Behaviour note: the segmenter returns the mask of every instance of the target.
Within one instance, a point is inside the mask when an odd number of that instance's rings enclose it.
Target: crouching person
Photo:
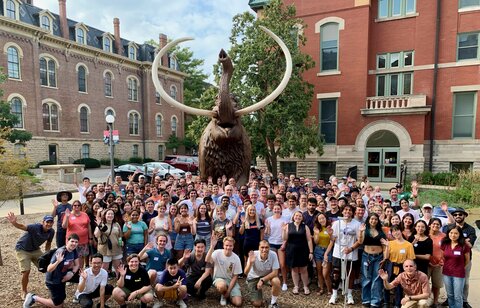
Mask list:
[[[176,304],[181,308],[186,308],[187,306],[184,301],[187,296],[186,276],[183,270],[179,269],[178,260],[174,258],[172,258],[168,260],[167,259],[166,268],[160,275],[157,279],[157,283],[155,289],[156,295],[159,300],[163,299],[166,301],[176,301]],[[158,304],[156,304],[155,308],[161,306],[161,302]]]
[[[201,300],[205,299],[207,290],[211,287],[212,283],[211,275],[213,267],[211,263],[206,262],[206,243],[205,239],[197,239],[194,243],[194,253],[192,254],[189,250],[185,250],[183,256],[179,261],[179,266],[184,267],[186,270],[187,280],[187,291],[189,295],[194,296]]]
[[[127,307],[126,302],[131,302],[137,299],[141,301],[141,307],[146,308],[148,303],[153,302],[153,293],[147,270],[140,266],[140,261],[137,254],[132,254],[127,257],[127,267],[121,265],[117,268],[117,272],[120,276],[117,282],[117,286],[113,291],[113,297],[118,304],[123,308]]]
[[[247,264],[243,273],[247,274],[247,284],[253,306],[258,307],[263,306],[263,298],[262,287],[270,285],[272,292],[271,302],[270,303],[269,308],[278,308],[277,299],[281,291],[281,283],[278,277],[278,271],[280,267],[278,258],[275,252],[269,250],[270,247],[268,241],[262,240],[259,245],[259,250],[249,252]]]
[[[81,306],[87,308],[92,308],[94,304],[93,301],[95,298],[99,298],[99,303],[95,306],[98,308],[102,308],[109,307],[104,303],[112,296],[113,286],[107,283],[108,281],[108,272],[102,268],[103,260],[103,256],[98,253],[92,256],[91,267],[83,271],[80,269],[80,279],[75,296],[76,299]]]

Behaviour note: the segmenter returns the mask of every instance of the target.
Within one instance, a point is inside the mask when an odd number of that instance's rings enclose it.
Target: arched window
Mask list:
[[[135,46],[131,45],[129,45],[128,50],[128,55],[129,59],[134,60],[136,60],[136,54],[137,50]]]
[[[165,149],[164,145],[158,145],[158,157],[159,161],[163,161],[165,157]]]
[[[136,79],[132,77],[129,77],[128,80],[128,100],[131,101],[138,101],[138,84]]]
[[[41,28],[46,29],[44,30],[50,31],[51,29],[51,25],[50,18],[47,16],[45,15],[41,17]]]
[[[136,112],[131,112],[129,115],[128,119],[129,125],[129,134],[132,135],[139,135],[139,121],[140,117],[138,113]]]
[[[320,62],[321,66],[321,71],[338,70],[338,52],[339,46],[338,42],[339,36],[339,27],[338,23],[329,22],[321,26],[320,29],[321,47],[320,45],[321,52],[320,56],[321,60]]]
[[[14,1],[12,0],[7,0],[6,3],[6,16],[13,19],[16,19],[16,5]]]
[[[58,106],[54,103],[45,103],[42,105],[43,121],[43,129],[49,131],[58,131],[59,129],[59,125],[58,116],[59,118],[58,110]]]
[[[41,57],[40,60],[40,75],[41,85],[46,86],[52,87],[56,87],[56,68],[57,70],[56,64],[54,60],[47,57]]]
[[[17,48],[11,46],[7,48],[8,68],[8,76],[9,78],[20,79],[20,64],[19,53],[17,49]]]
[[[77,28],[76,31],[76,39],[77,43],[81,44],[85,44],[85,31],[81,28]]]
[[[170,88],[170,95],[173,99],[177,100],[177,90],[176,86],[172,85]]]
[[[104,78],[104,92],[105,96],[110,97],[114,96],[112,94],[112,75],[110,72],[106,72]]]
[[[105,115],[105,116],[110,115],[114,116],[115,118],[115,111],[113,109],[109,108],[107,110],[106,108]],[[115,128],[115,123],[116,122],[112,123],[112,127]]]
[[[86,158],[90,158],[90,145],[88,144],[83,144],[81,150],[81,158],[84,159]]]
[[[80,108],[80,132],[84,133],[88,133],[89,131],[89,111],[87,107],[84,106]]]
[[[18,121],[14,126],[14,128],[24,129],[23,108],[23,106],[21,98],[15,97],[10,101],[11,107],[11,114],[17,116],[18,120]]]
[[[156,135],[158,136],[162,136],[162,124],[163,120],[161,115],[157,115],[155,120],[156,126]]]
[[[81,92],[87,92],[86,72],[86,68],[82,65],[78,67],[77,78],[78,76],[78,91]]]
[[[174,115],[171,120],[171,127],[172,135],[177,136],[177,119]]]
[[[107,52],[111,52],[111,39],[108,37],[104,37],[103,40],[103,50]]]

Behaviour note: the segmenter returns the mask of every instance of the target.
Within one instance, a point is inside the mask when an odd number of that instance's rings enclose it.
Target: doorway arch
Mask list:
[[[371,181],[376,182],[398,182],[400,175],[400,142],[396,134],[391,131],[386,129],[382,129],[374,132],[366,139],[365,154],[366,174]]]

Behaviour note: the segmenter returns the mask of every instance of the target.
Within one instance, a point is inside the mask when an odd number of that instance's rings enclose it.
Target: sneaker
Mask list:
[[[287,291],[288,289],[287,283],[286,285],[285,282],[282,286],[282,291]]]
[[[163,302],[158,300],[155,300],[154,305],[153,304],[152,308],[159,308],[163,306]]]
[[[348,294],[347,297],[347,304],[350,305],[354,305],[354,301],[353,296],[352,294]]]
[[[442,307],[448,307],[448,300],[445,300],[444,302],[440,304]]]
[[[72,301],[72,303],[77,304],[79,303],[79,300],[77,298],[73,298]]]
[[[472,307],[469,303],[464,301],[463,304],[463,308],[472,308]]]
[[[184,303],[183,299],[179,299],[176,303],[180,308],[187,308],[187,306],[185,302]]]
[[[222,294],[220,300],[220,304],[221,306],[225,306],[227,305],[227,301]]]
[[[272,304],[271,304],[267,307],[270,308],[279,308],[279,307],[278,303],[274,303]]]
[[[335,304],[337,299],[337,295],[333,294],[332,294],[329,301],[329,304]]]
[[[25,302],[24,300],[23,308],[27,308],[31,307],[32,304],[36,302],[35,301],[33,297],[36,294],[30,293],[28,293],[25,297]]]

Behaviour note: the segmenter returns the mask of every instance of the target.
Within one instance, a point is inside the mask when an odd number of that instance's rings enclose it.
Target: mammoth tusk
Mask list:
[[[156,56],[152,65],[152,79],[155,87],[161,98],[165,100],[170,105],[184,112],[189,114],[207,116],[211,117],[216,113],[212,112],[214,111],[195,108],[185,105],[173,99],[170,95],[166,93],[161,84],[158,77],[158,70],[160,61],[164,54],[171,48],[184,41],[193,40],[190,36],[172,41],[162,48]]]
[[[248,114],[263,108],[266,106],[280,95],[287,85],[291,76],[292,70],[292,60],[291,55],[288,49],[282,40],[270,30],[263,26],[258,26],[279,44],[285,56],[286,64],[286,68],[284,76],[280,83],[275,90],[261,101],[237,111],[236,110],[236,115],[240,116],[243,115]]]

